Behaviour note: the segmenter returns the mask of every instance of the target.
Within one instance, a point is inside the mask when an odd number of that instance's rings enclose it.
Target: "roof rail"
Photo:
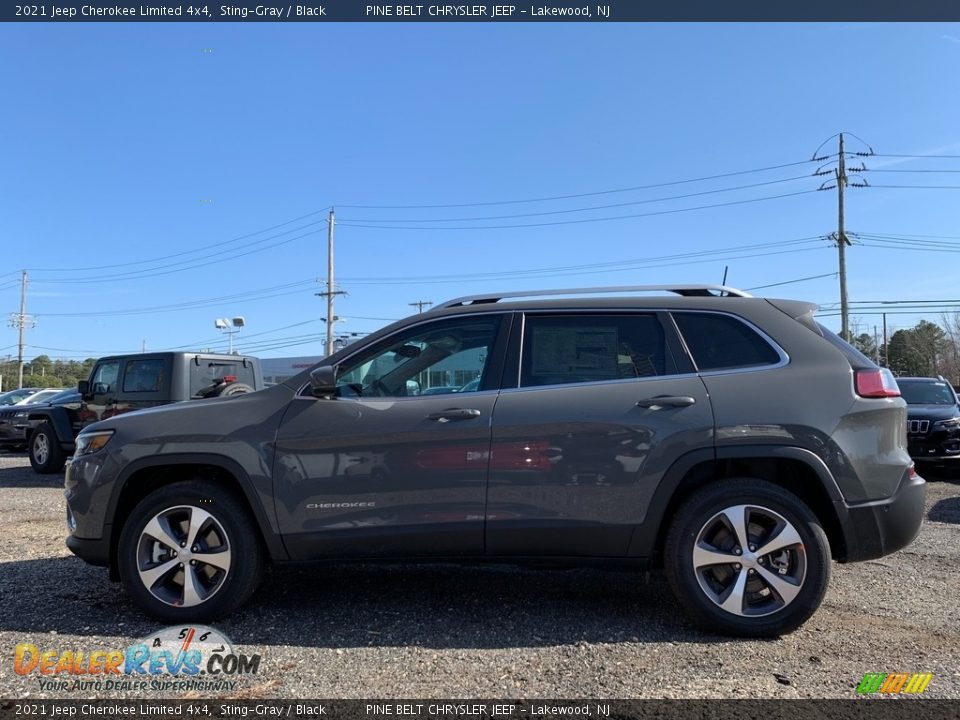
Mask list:
[[[670,285],[653,285],[617,286],[520,291],[512,291],[500,293],[475,295],[461,297],[433,306],[432,311],[459,306],[494,303],[510,298],[517,298],[587,294],[624,293],[650,291],[662,291],[674,293],[683,296],[719,296],[754,297],[748,293],[725,285],[695,284],[674,284]]]

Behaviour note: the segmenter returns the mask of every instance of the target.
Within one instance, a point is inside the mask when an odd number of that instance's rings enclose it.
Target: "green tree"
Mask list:
[[[888,347],[888,367],[898,375],[919,376],[935,376],[940,374],[942,366],[946,364],[949,344],[945,331],[937,325],[923,319],[913,328],[896,331],[890,339]]]
[[[863,333],[853,338],[851,344],[870,359],[875,359],[877,347],[873,336],[866,333]]]

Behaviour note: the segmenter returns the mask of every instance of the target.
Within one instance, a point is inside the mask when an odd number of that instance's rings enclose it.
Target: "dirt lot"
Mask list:
[[[274,570],[250,604],[218,626],[245,653],[263,655],[259,674],[242,679],[222,697],[409,698],[601,697],[850,698],[865,672],[934,672],[927,696],[960,699],[960,484],[942,479],[929,483],[927,520],[918,539],[904,551],[878,561],[835,567],[832,585],[819,612],[800,631],[776,641],[734,641],[697,631],[676,607],[662,577],[644,580],[626,572],[521,570],[508,567],[466,568],[451,566],[325,566]],[[137,693],[41,691],[36,674],[20,677],[13,672],[14,647],[21,642],[61,651],[121,648],[159,629],[128,602],[121,587],[109,582],[105,570],[87,566],[66,551],[60,476],[35,476],[23,455],[0,455],[0,538],[0,697],[52,697],[131,696]],[[146,690],[142,697],[178,696]]]

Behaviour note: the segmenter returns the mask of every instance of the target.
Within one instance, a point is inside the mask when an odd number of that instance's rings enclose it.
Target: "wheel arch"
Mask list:
[[[629,554],[649,558],[654,565],[662,565],[662,548],[672,517],[680,505],[694,491],[715,481],[737,477],[752,477],[764,480],[790,491],[804,501],[819,521],[829,541],[833,558],[841,561],[847,556],[847,542],[837,508],[844,505],[842,495],[833,476],[821,458],[809,450],[793,446],[752,445],[716,449],[715,453],[707,451],[693,452],[678,459],[665,474],[653,496],[643,525],[638,527],[631,541]]]
[[[107,517],[112,519],[110,542],[110,567],[111,579],[119,579],[117,572],[117,548],[124,524],[137,502],[150,492],[182,480],[198,478],[214,483],[233,494],[246,506],[258,531],[260,541],[271,560],[280,561],[289,559],[286,549],[269,518],[267,510],[260,501],[252,481],[240,465],[229,458],[211,454],[182,454],[151,457],[130,463],[119,478],[108,508]]]
[[[38,411],[31,411],[28,416],[28,421],[48,422],[52,427],[61,445],[73,446],[75,438],[70,418],[67,411],[62,408],[54,407]],[[28,443],[33,433],[32,429],[27,439]]]

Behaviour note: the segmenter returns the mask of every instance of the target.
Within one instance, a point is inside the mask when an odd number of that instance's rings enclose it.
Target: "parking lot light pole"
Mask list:
[[[245,320],[243,316],[235,316],[233,319],[219,318],[215,320],[215,328],[227,334],[229,339],[229,347],[228,354],[234,354],[233,336],[241,330],[245,325]]]

